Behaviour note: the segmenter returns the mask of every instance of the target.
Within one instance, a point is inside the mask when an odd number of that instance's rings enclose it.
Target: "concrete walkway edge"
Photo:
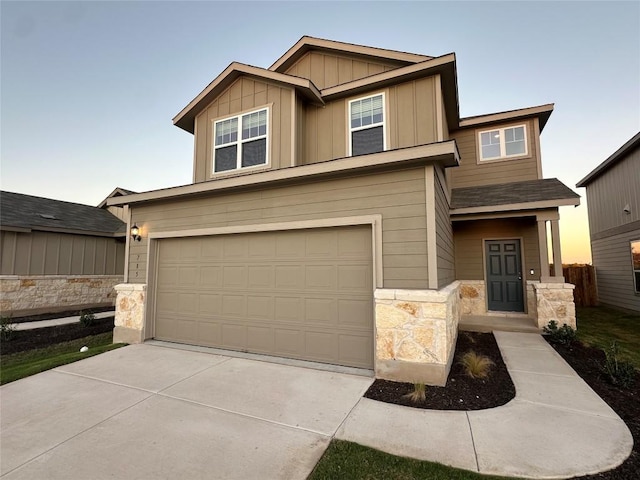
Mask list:
[[[335,438],[354,442],[397,455],[436,462],[485,474],[544,479],[564,478],[606,471],[616,467],[626,460],[632,451],[633,439],[628,428],[618,416],[577,374],[539,334],[528,333],[493,332],[516,389],[516,397],[504,406],[478,411],[433,411],[393,405],[362,398],[336,434]]]

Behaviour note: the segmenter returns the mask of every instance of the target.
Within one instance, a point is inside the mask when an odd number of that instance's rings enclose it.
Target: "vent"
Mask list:
[[[46,214],[39,214],[40,217],[44,219],[53,220],[58,220],[54,215]]]

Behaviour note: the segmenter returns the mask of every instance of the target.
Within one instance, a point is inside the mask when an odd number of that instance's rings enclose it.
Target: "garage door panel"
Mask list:
[[[158,263],[155,288],[156,338],[194,344],[369,368],[373,367],[373,324],[371,226],[252,233],[203,237],[162,239],[158,241]]]

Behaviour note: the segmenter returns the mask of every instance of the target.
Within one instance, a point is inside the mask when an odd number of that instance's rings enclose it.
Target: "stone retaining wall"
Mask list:
[[[575,329],[576,327],[576,316],[573,292],[575,285],[566,283],[532,283],[536,296],[537,323],[539,328],[546,326],[551,320],[555,320],[559,326],[566,324]]]
[[[115,286],[115,291],[117,292],[114,335],[113,340],[115,344],[120,342],[132,344],[137,343],[141,343],[145,340],[144,333],[145,310],[146,290],[146,284],[120,284]]]
[[[460,315],[459,282],[455,282],[440,290],[418,290],[376,289],[375,296],[376,353],[375,368],[376,377],[390,380],[443,386],[446,382],[453,358]]]
[[[124,279],[121,275],[110,276],[92,275],[86,276],[70,275],[26,276],[2,275],[0,279],[0,310],[4,316],[22,316],[26,315],[78,309],[101,305],[114,305],[115,299],[114,286]]]

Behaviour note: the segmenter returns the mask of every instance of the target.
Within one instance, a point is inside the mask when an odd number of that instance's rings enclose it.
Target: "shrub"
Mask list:
[[[80,322],[84,327],[88,327],[92,325],[95,319],[95,315],[93,313],[87,312],[81,312],[80,318]]]
[[[618,359],[619,349],[617,342],[613,341],[611,345],[608,349],[604,350],[605,354],[605,360],[602,369],[607,376],[608,381],[612,384],[626,389],[627,388],[631,387],[634,381],[636,372],[634,366],[630,363],[625,361],[621,361]]]
[[[11,340],[16,329],[15,323],[12,323],[10,317],[1,316],[0,319],[0,339],[3,341],[9,341]]]
[[[480,355],[471,349],[462,356],[460,363],[464,368],[466,374],[473,378],[485,378],[489,375],[490,370],[494,363],[491,359],[484,355]]]
[[[424,402],[426,398],[426,387],[424,383],[414,383],[414,390],[404,396],[414,403]]]
[[[569,345],[576,340],[576,331],[570,326],[565,323],[562,327],[558,327],[558,323],[554,320],[551,320],[547,326],[543,327],[543,333],[549,336],[549,340],[553,343],[561,344],[565,345]]]

